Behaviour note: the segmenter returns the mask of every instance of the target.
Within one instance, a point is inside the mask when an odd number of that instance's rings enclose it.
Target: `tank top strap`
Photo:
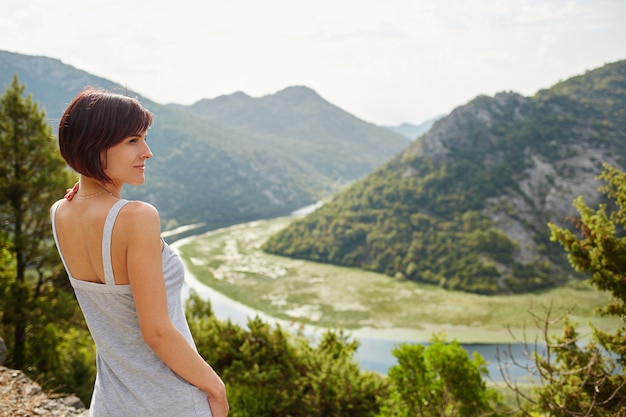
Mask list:
[[[64,258],[62,252],[61,254],[56,228],[55,218],[58,207],[62,200],[59,200],[53,204],[51,211],[51,222],[53,235],[56,246],[59,248],[58,252],[60,256],[62,262],[67,272],[69,269]]]
[[[120,211],[129,201],[124,199],[121,199],[112,206],[108,214],[104,224],[102,246],[102,258],[104,271],[105,285],[116,285],[113,273],[111,258],[111,243],[113,226]]]

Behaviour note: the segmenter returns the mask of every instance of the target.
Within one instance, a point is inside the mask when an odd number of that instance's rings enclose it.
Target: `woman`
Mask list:
[[[120,199],[123,184],[142,185],[145,179],[146,161],[153,156],[145,140],[154,116],[135,99],[101,90],[89,89],[78,94],[66,109],[60,121],[58,135],[61,154],[71,168],[80,174],[79,182],[50,209],[56,244],[97,348],[97,375],[90,407],[90,416],[134,417],[143,416],[204,416],[223,417],[229,413],[225,387],[221,379],[197,352],[185,317],[181,299],[181,290],[184,280],[184,270],[180,258],[160,239],[160,220],[157,210],[147,203]]]

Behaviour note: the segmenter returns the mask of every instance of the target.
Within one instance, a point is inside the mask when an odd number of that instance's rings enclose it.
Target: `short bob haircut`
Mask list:
[[[88,177],[105,182],[112,181],[103,171],[106,166],[105,151],[131,136],[140,135],[147,131],[153,121],[153,115],[141,105],[137,99],[104,90],[89,88],[79,93],[68,106],[60,119],[58,131],[59,148],[62,156],[68,164],[77,172]]]

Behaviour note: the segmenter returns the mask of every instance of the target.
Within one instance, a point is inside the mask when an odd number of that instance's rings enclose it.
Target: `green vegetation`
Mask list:
[[[590,281],[593,286],[612,295],[612,301],[599,310],[600,315],[620,318],[620,325],[608,331],[594,328],[592,343],[581,345],[579,333],[574,324],[566,320],[562,336],[552,339],[551,350],[545,356],[537,359],[542,378],[547,382],[545,386],[536,390],[538,408],[554,410],[555,415],[582,415],[609,416],[626,415],[626,375],[624,371],[626,363],[626,272],[623,265],[626,260],[626,173],[605,164],[605,170],[600,177],[607,185],[602,189],[613,205],[602,204],[597,210],[590,209],[580,197],[574,203],[581,217],[576,224],[577,233],[550,224],[552,238],[563,246],[568,254],[569,261],[576,270],[591,275]],[[549,354],[554,354],[556,358],[551,358]]]
[[[393,355],[398,359],[398,364],[393,366],[388,373],[391,386],[391,395],[383,407],[379,417],[423,416],[423,417],[440,415],[465,417],[497,415],[496,410],[505,411],[501,404],[501,397],[495,389],[488,388],[482,377],[487,376],[486,364],[483,358],[475,353],[473,358],[469,359],[467,353],[457,342],[447,343],[444,337],[434,336],[432,345],[428,346],[403,344],[394,349]]]
[[[221,374],[227,385],[232,417],[271,416],[321,416],[385,417],[417,415],[428,416],[445,412],[440,415],[469,417],[495,415],[492,410],[503,407],[494,389],[488,388],[482,378],[486,375],[484,360],[478,356],[472,358],[455,342],[448,344],[441,338],[434,339],[432,345],[425,347],[419,345],[399,347],[394,354],[399,358],[399,362],[390,373],[389,379],[374,373],[361,371],[353,358],[358,344],[341,332],[329,330],[317,341],[311,342],[299,336],[284,332],[280,327],[271,327],[257,318],[248,321],[248,331],[228,322],[216,321],[208,304],[192,294],[187,305],[188,319],[200,352]],[[407,406],[423,408],[421,414],[407,414]]]
[[[397,157],[337,195],[320,209],[273,236],[262,246],[267,252],[295,258],[360,268],[414,281],[438,285],[443,288],[485,294],[530,292],[566,283],[567,263],[561,251],[550,241],[545,225],[547,221],[560,222],[566,213],[555,212],[549,201],[560,195],[570,201],[576,196],[563,191],[568,184],[586,177],[588,183],[593,183],[593,175],[601,170],[599,156],[624,165],[626,152],[626,61],[621,61],[564,82],[529,99],[510,93],[503,93],[493,97],[479,97],[444,119]],[[528,236],[517,240],[512,224],[524,229]],[[550,176],[536,170],[539,163],[550,167]],[[583,151],[595,156],[586,165],[581,162]]]
[[[589,281],[596,289],[611,295],[609,302],[597,311],[600,315],[618,318],[617,324],[608,330],[594,328],[590,338],[580,334],[577,324],[568,314],[558,315],[551,312],[535,318],[544,332],[545,353],[535,356],[534,376],[542,383],[529,387],[521,387],[514,381],[508,380],[507,385],[517,396],[517,400],[521,407],[518,414],[525,416],[547,415],[560,417],[575,416],[592,416],[597,417],[626,415],[626,277],[623,266],[626,255],[626,174],[605,163],[605,171],[598,177],[606,183],[601,189],[608,201],[595,210],[587,206],[583,198],[578,198],[573,202],[580,216],[573,219],[574,229],[559,227],[550,223],[551,238],[563,246],[574,269],[591,277]],[[562,335],[548,335],[548,328],[562,323]]]
[[[47,124],[45,115],[32,100],[31,96],[23,97],[24,86],[15,77],[0,99],[0,211],[0,334],[7,344],[9,356],[6,365],[26,372],[44,382],[44,387],[62,389],[70,387],[81,396],[91,391],[84,384],[93,377],[93,367],[85,362],[93,359],[93,354],[80,348],[90,342],[86,328],[52,241],[49,208],[71,180],[64,168],[65,164],[59,155],[51,129]]]

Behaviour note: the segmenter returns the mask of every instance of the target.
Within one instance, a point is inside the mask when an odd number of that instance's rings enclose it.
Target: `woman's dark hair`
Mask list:
[[[131,136],[143,134],[152,125],[153,115],[141,105],[137,99],[99,89],[87,89],[78,94],[67,107],[60,120],[58,131],[59,148],[62,156],[65,160],[76,172],[100,181],[109,182],[110,178],[104,172],[102,155],[104,151]]]

